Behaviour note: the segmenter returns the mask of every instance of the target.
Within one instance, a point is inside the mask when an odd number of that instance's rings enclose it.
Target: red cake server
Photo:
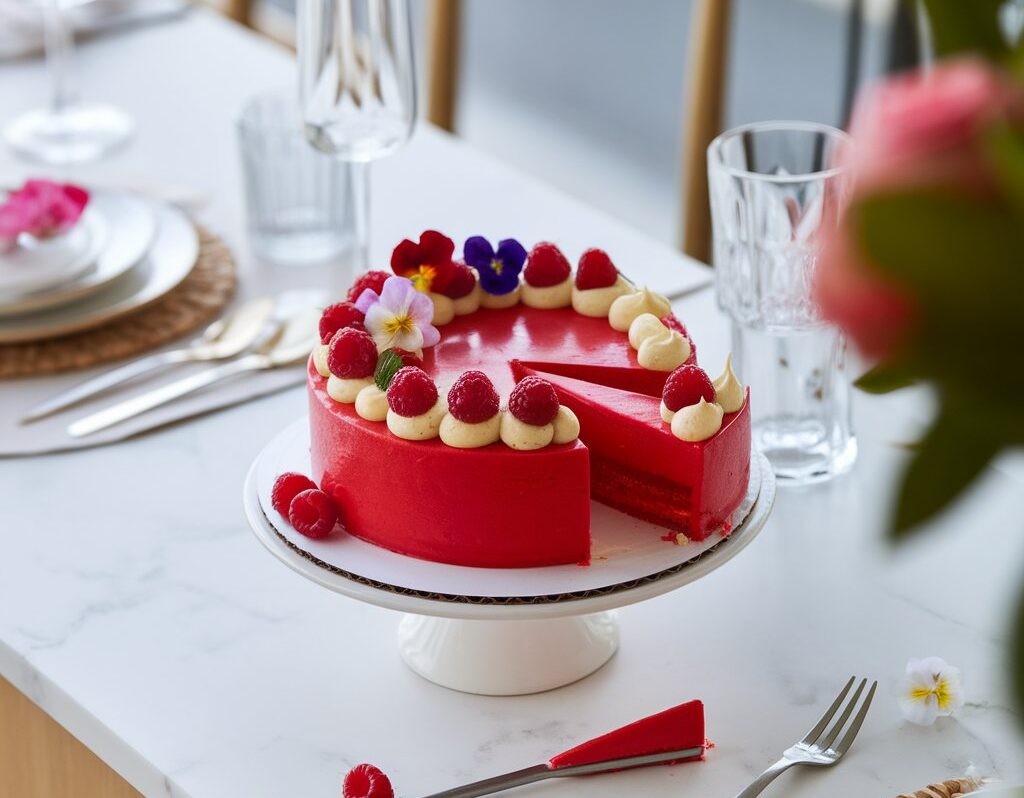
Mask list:
[[[640,720],[579,745],[555,756],[544,763],[428,796],[425,798],[473,798],[552,778],[589,775],[657,764],[671,764],[702,759],[705,749],[703,704],[696,699]]]

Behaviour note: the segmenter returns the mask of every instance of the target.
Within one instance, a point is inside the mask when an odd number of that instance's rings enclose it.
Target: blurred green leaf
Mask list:
[[[862,247],[876,267],[907,288],[927,306],[932,306],[941,317],[978,327],[1020,325],[1020,297],[1024,295],[1024,228],[1013,209],[1002,201],[964,195],[941,189],[894,191],[866,197],[854,207],[854,221]]]
[[[963,52],[981,53],[997,60],[1009,59],[1011,51],[1000,27],[1000,10],[1004,0],[923,0],[931,28],[932,38],[937,56],[944,57]],[[916,0],[908,0],[914,14],[917,9]]]
[[[914,457],[904,474],[896,510],[893,516],[890,537],[899,541],[920,530],[925,522],[933,518],[953,503],[980,474],[1004,445],[990,427],[984,414],[980,419],[972,406],[951,406],[946,402],[936,422],[919,443]]]
[[[885,363],[880,363],[863,374],[854,382],[855,386],[864,391],[871,394],[884,394],[913,385],[916,381],[905,364]]]
[[[992,424],[1006,440],[1022,441],[1018,396],[1024,395],[1024,369],[1012,367],[1020,360],[1020,343],[1024,338],[1024,313],[1020,310],[1024,289],[1024,224],[1011,206],[1003,200],[974,197],[935,188],[898,191],[865,197],[852,208],[850,217],[867,264],[913,297],[917,311],[913,341],[902,357],[904,367],[917,378],[933,380],[962,394],[984,390],[981,401],[997,418]]]
[[[1015,204],[1018,216],[1024,216],[1024,132],[1012,128],[1008,125],[1002,125],[990,132],[988,139],[989,155],[995,167],[995,171],[1009,196]]]

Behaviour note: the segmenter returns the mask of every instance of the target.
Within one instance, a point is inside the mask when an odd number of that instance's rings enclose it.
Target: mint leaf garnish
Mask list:
[[[386,392],[394,376],[404,365],[402,358],[392,350],[389,349],[380,354],[374,373],[374,380],[376,385],[382,392]]]

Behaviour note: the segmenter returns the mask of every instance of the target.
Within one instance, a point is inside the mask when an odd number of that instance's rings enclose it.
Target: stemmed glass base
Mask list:
[[[7,143],[18,155],[37,161],[53,164],[70,164],[97,160],[124,145],[134,133],[134,123],[131,117],[117,107],[95,103],[76,103],[64,107],[60,110],[40,109],[29,111],[15,118],[4,130],[4,137]]]

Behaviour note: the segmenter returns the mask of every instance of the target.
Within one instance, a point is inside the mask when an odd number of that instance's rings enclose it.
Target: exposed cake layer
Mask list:
[[[749,401],[738,412],[726,415],[719,433],[704,442],[686,443],[667,433],[668,426],[660,416],[660,400],[653,396],[545,372],[516,361],[511,365],[517,377],[538,373],[553,384],[561,402],[572,409],[580,421],[580,436],[591,453],[592,497],[627,513],[683,533],[697,541],[724,527],[745,494],[749,476],[750,446]]]

